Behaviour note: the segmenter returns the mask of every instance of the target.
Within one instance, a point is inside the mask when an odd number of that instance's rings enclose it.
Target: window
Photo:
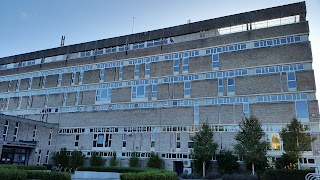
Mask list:
[[[246,117],[250,117],[249,103],[243,103],[243,113],[244,113]]]
[[[224,79],[220,78],[218,80],[218,94],[219,96],[223,96],[224,89],[223,84],[223,80]]]
[[[185,81],[184,84],[184,97],[186,98],[190,98],[190,96],[191,82],[189,81]]]
[[[62,74],[59,74],[57,85],[59,88],[61,86],[62,82]]]
[[[183,73],[188,73],[189,67],[189,58],[184,58],[183,61]]]
[[[112,134],[94,134],[93,143],[93,147],[111,147],[112,138]]]
[[[21,82],[21,80],[20,78],[17,82],[16,89],[16,91],[19,91]]]
[[[270,133],[272,134],[267,134],[267,141],[271,142],[270,143],[269,150],[281,150],[281,142],[280,135],[277,133]]]
[[[132,87],[132,99],[136,99],[137,100],[139,99],[144,100],[148,98],[148,96],[149,86],[134,86],[136,87]]]
[[[41,88],[44,88],[45,86],[46,80],[46,76],[43,76],[42,81]]]
[[[120,66],[119,69],[119,80],[122,80],[123,76],[123,66]]]
[[[83,79],[84,73],[85,72],[81,71],[79,77],[79,84],[81,85],[83,83]]]
[[[17,141],[18,132],[19,128],[19,122],[16,122],[16,124],[13,137],[13,141]]]
[[[157,133],[153,132],[151,134],[151,148],[154,148],[155,146],[156,134]]]
[[[112,89],[104,89],[100,90],[97,90],[96,95],[96,103],[110,103],[111,101],[112,93]]]
[[[146,63],[145,66],[145,77],[148,78],[150,77],[150,72],[151,64],[150,63]]]
[[[49,159],[49,155],[50,151],[48,150],[46,154],[46,157],[45,164],[48,164]]]
[[[173,70],[174,70],[174,74],[179,74],[179,68],[180,60],[178,59],[174,59],[176,60],[172,60],[174,61],[174,65]]]
[[[295,91],[296,89],[296,77],[295,72],[287,72],[288,89],[292,91]]]
[[[296,101],[295,103],[296,115],[297,119],[302,120],[300,121],[305,121],[309,119],[308,103],[307,101]]]
[[[189,133],[188,147],[189,148],[193,148],[193,137],[196,135],[193,133]]]
[[[227,85],[228,95],[234,95],[235,91],[235,84],[234,86],[235,82],[235,78],[233,76],[232,78],[228,78],[227,81]]]
[[[29,81],[28,85],[28,89],[29,91],[32,87],[32,80],[34,79],[30,78]]]
[[[153,84],[152,87],[152,100],[156,100],[157,98],[157,84]]]
[[[134,75],[134,79],[138,79],[139,78],[140,64],[136,64],[135,67]]]
[[[176,133],[176,149],[180,150],[181,146],[181,133]]]
[[[195,105],[194,108],[194,124],[199,124],[199,105]]]
[[[105,69],[101,69],[100,72],[100,82],[103,82],[104,80],[105,73]]]
[[[37,126],[35,125],[33,129],[33,132],[32,141],[35,141],[37,132]]]
[[[75,85],[76,73],[75,71],[74,73],[72,73],[71,85]]]
[[[4,141],[6,141],[9,127],[9,122],[10,121],[6,120],[3,133],[3,137]]]
[[[123,134],[123,140],[122,149],[124,150],[126,148],[127,142],[126,143],[127,138],[127,134]]]
[[[75,135],[75,139],[74,146],[77,147],[79,146],[79,137],[80,139],[79,135]]]
[[[49,135],[49,139],[48,144],[50,147],[51,143],[53,131],[53,128],[50,128]]]
[[[219,69],[219,54],[213,54],[212,57],[212,69]]]

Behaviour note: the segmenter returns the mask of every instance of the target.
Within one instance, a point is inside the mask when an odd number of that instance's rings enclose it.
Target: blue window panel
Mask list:
[[[234,50],[234,46],[229,46],[229,51],[233,51]]]
[[[199,56],[199,51],[194,51],[194,55],[197,56]]]
[[[218,53],[222,52],[222,48],[220,47],[218,48],[217,49],[217,53]]]
[[[235,89],[234,90],[234,86],[228,86],[228,92],[230,93],[234,93]]]
[[[207,49],[205,52],[205,54],[211,54],[211,50],[213,49]]]
[[[213,62],[213,68],[215,68],[219,67],[219,62]]]
[[[219,60],[219,54],[214,54],[213,56],[213,60],[214,62],[218,62]]]
[[[296,88],[296,82],[294,81],[289,81],[288,84],[288,88]]]
[[[275,72],[275,67],[269,67],[269,72],[271,73]]]
[[[160,40],[155,40],[154,42],[154,46],[158,46],[161,45]]]
[[[268,40],[267,43],[268,46],[272,46],[273,44],[272,45],[272,40]]]
[[[234,85],[234,78],[228,78],[227,83],[228,81],[228,86]]]
[[[254,47],[259,47],[259,42],[254,42]]]
[[[281,43],[282,44],[286,44],[287,42],[286,38],[282,38],[280,39]]]
[[[187,82],[185,82],[185,88],[189,88],[190,90],[191,85],[189,81]]]
[[[307,101],[296,101],[295,107],[296,111],[296,116],[299,120],[301,118],[304,119],[308,119],[309,117],[308,105]]]
[[[305,65],[302,64],[297,64],[297,70],[303,70],[305,68],[303,66]]]
[[[301,94],[301,99],[307,100],[308,99],[307,94],[303,94],[305,93]]]
[[[301,37],[299,36],[295,36],[294,39],[295,42],[300,42],[301,41]]]
[[[291,38],[289,37],[285,38],[287,39],[287,43],[291,43]]]
[[[139,46],[139,48],[144,48],[144,43],[140,43]]]
[[[193,76],[193,80],[199,80],[199,75],[197,74]]]
[[[242,70],[242,75],[247,75],[248,73],[248,71],[246,70]]]
[[[246,49],[246,44],[241,44],[241,49]]]
[[[256,68],[256,74],[261,74],[262,72],[262,68]]]
[[[260,41],[260,47],[264,47],[264,45],[263,41]]]
[[[295,80],[295,73],[293,72],[288,72],[288,79],[289,81],[294,80]]]
[[[284,66],[282,67],[283,71],[289,71],[290,67],[289,69],[289,66]]]
[[[277,95],[271,95],[271,100],[273,101],[277,101],[278,97]]]

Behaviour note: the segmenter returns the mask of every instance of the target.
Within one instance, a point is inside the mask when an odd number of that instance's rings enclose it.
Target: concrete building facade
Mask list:
[[[65,147],[70,151],[79,149],[89,156],[95,151],[107,158],[115,151],[124,166],[132,152],[138,152],[141,159],[147,158],[151,151],[158,152],[165,161],[166,169],[176,169],[184,166],[186,170],[190,166],[189,157],[192,142],[191,138],[198,130],[199,125],[206,121],[210,124],[215,133],[214,138],[219,145],[219,149],[232,149],[235,142],[234,137],[239,128],[239,123],[243,117],[253,115],[259,119],[271,145],[267,156],[278,157],[283,153],[283,144],[278,132],[295,117],[302,121],[315,136],[319,136],[319,117],[318,102],[315,95],[316,90],[308,25],[306,18],[306,7],[304,2],[259,10],[156,30],[107,39],[0,58],[1,69],[0,74],[0,112],[7,115],[16,116],[58,125],[56,150]],[[319,166],[320,141],[316,140],[309,151],[304,153],[303,166]]]

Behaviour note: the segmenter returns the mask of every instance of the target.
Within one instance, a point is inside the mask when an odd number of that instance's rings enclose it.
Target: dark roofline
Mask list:
[[[72,53],[97,49],[141,42],[163,38],[165,38],[182,35],[215,29],[220,28],[227,27],[254,22],[296,15],[302,14],[306,14],[306,7],[305,2],[299,2],[297,3],[289,4],[281,6],[274,7],[258,10],[237,14],[202,21],[186,24],[171,27],[150,31],[133,34],[105,39],[60,47],[32,52],[23,54],[0,58],[0,65],[19,62],[29,60],[41,58]]]
[[[47,123],[45,122],[37,121],[30,119],[23,118],[15,116],[6,115],[4,114],[0,114],[0,120],[8,120],[26,123],[31,124],[39,125],[47,127],[57,128],[58,126],[58,124]]]

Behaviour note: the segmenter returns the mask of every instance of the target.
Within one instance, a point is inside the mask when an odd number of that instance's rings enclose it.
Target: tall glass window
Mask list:
[[[174,70],[174,74],[179,74],[179,69],[180,59],[174,59],[176,60],[172,60],[174,61],[174,65],[173,70]]]
[[[83,79],[84,73],[85,72],[81,71],[79,77],[79,84],[82,84],[83,83]]]
[[[306,121],[310,118],[309,117],[308,102],[306,101],[296,101],[295,106],[296,111],[296,115],[297,119],[301,120],[302,121]]]
[[[157,84],[153,84],[152,87],[152,100],[156,100],[157,98]]]
[[[137,64],[135,65],[134,78],[137,79],[139,78],[140,65],[141,64]]]
[[[191,85],[190,81],[185,81],[184,84],[184,97],[186,98],[190,98],[190,93]]]
[[[109,103],[111,102],[112,94],[112,89],[104,89],[100,90],[97,90],[96,93],[96,103]]]
[[[104,80],[105,73],[105,69],[101,69],[100,72],[100,82],[103,82]]]
[[[150,63],[146,63],[145,66],[145,77],[148,78],[150,77],[150,72],[151,64]]]
[[[188,73],[189,69],[189,58],[184,58],[183,61],[183,73]]]
[[[249,119],[250,115],[249,103],[243,103],[243,112],[246,118],[247,116]]]
[[[132,99],[135,100],[146,100],[148,97],[149,86],[134,86],[136,87],[132,87]]]
[[[219,69],[219,54],[213,54],[212,57],[212,69]]]
[[[234,86],[235,82],[235,78],[233,76],[232,78],[228,78],[227,81],[228,96],[229,95],[234,95],[235,91],[235,84]]]
[[[123,66],[120,66],[119,69],[119,80],[122,80],[123,76]]]
[[[223,80],[224,79],[220,78],[218,80],[218,94],[219,96],[223,96],[224,89],[223,84]]]
[[[57,86],[60,87],[62,83],[62,74],[59,74],[58,79]]]
[[[287,72],[287,79],[288,85],[288,89],[292,91],[295,91],[297,86],[296,85],[296,77],[295,72]]]

